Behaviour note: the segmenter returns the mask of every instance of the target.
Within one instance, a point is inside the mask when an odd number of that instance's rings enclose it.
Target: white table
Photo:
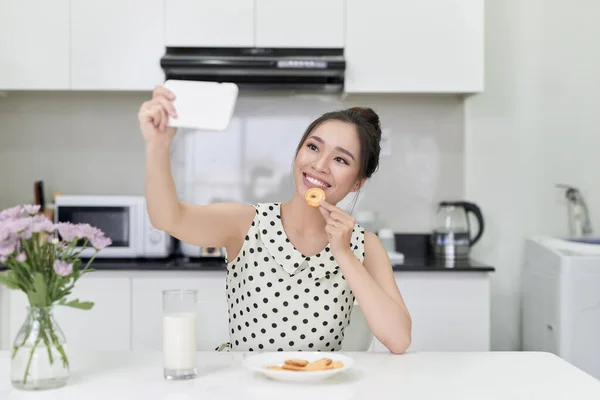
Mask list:
[[[24,392],[11,389],[9,375],[10,361],[8,352],[0,352],[0,400],[71,400],[131,400],[192,400],[209,399],[262,400],[275,399],[279,400],[390,399],[412,400],[417,399],[478,399],[540,399],[547,400],[562,399],[569,400],[600,399],[600,382],[559,358],[549,353],[517,352],[455,353],[408,353],[400,356],[387,353],[344,353],[355,359],[355,368],[321,383],[297,384],[272,381],[250,372],[242,365],[244,353],[199,352],[197,357],[200,373],[198,379],[187,381],[167,381],[162,378],[161,353],[109,352],[71,355],[72,376],[68,385],[60,389],[42,392]]]

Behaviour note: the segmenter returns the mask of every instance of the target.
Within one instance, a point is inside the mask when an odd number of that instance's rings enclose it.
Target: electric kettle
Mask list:
[[[444,201],[439,203],[436,219],[436,224],[431,239],[434,254],[437,259],[452,260],[468,260],[471,247],[479,241],[484,231],[484,223],[483,216],[479,207],[473,203],[462,201]],[[473,214],[477,220],[478,228],[477,232],[473,236],[468,216],[469,212]]]

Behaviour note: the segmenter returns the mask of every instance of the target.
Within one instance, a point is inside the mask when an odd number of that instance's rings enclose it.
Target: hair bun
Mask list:
[[[349,109],[357,113],[364,119],[374,127],[375,132],[376,136],[380,139],[382,134],[381,130],[380,121],[378,114],[372,109],[368,107],[352,107]]]

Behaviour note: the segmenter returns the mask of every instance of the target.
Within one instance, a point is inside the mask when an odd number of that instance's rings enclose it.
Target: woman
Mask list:
[[[298,146],[294,165],[295,193],[288,202],[250,205],[234,203],[219,203],[208,205],[194,205],[178,201],[170,169],[169,151],[176,129],[167,127],[168,117],[177,117],[173,104],[174,94],[161,85],[154,90],[152,99],[141,106],[138,116],[142,134],[146,142],[146,195],[148,213],[154,226],[185,242],[199,246],[226,248],[228,258],[226,279],[231,349],[249,351],[340,350],[355,298],[357,300],[375,337],[393,353],[404,353],[411,342],[411,319],[395,281],[387,253],[376,235],[361,228],[350,215],[336,206],[348,193],[358,191],[378,167],[381,133],[378,115],[369,108],[355,108],[324,114],[309,126]],[[322,188],[327,198],[314,208],[305,201],[306,190],[315,187]]]

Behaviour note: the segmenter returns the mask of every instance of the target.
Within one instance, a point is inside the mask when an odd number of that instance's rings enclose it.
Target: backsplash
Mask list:
[[[293,96],[262,93],[257,95],[242,94],[236,107],[235,117],[226,133],[180,131],[173,146],[174,170],[180,198],[201,203],[232,200],[245,202],[287,200],[293,192],[291,173],[295,148],[308,124],[324,112],[356,105],[369,106],[379,113],[391,152],[382,154],[379,168],[360,194],[355,210],[375,210],[386,225],[399,232],[428,232],[432,227],[437,201],[462,198],[464,191],[463,100],[454,96],[400,95],[351,96],[343,100],[338,96]],[[143,194],[145,157],[144,146],[137,123],[137,112],[142,102],[149,98],[150,93],[114,92],[19,92],[0,99],[0,208],[31,201],[33,196],[33,181],[45,180],[47,199],[54,193]]]

